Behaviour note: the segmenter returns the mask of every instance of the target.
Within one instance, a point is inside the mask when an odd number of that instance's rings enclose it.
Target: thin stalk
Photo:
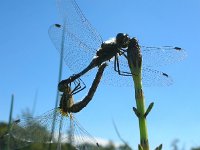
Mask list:
[[[122,142],[123,142],[125,147],[123,148],[126,150],[127,149],[131,149],[127,142],[122,138],[115,123],[113,119],[112,123],[113,121],[113,124],[115,131],[117,134],[117,135]]]
[[[11,100],[10,113],[9,118],[8,131],[8,139],[7,146],[7,150],[10,150],[10,144],[9,146],[10,142],[10,132],[12,125],[11,124],[12,120],[13,108],[14,99],[14,95],[12,93]]]
[[[73,120],[71,118],[74,116],[70,115],[69,118],[70,116],[70,127],[68,132],[68,136],[70,148],[72,148],[72,146],[74,143],[74,127]]]
[[[59,130],[58,140],[57,149],[57,150],[61,150],[62,146],[61,137],[62,137],[62,133],[63,121],[63,115],[60,121]]]
[[[38,94],[38,90],[36,90],[34,97],[34,99],[32,109],[32,113],[31,113],[33,117],[35,112],[37,102]]]
[[[61,48],[60,61],[59,69],[58,84],[61,80],[62,76],[63,60],[64,54],[64,49],[65,33],[65,20],[63,26],[64,26],[62,34]],[[49,146],[48,150],[51,150],[51,143],[54,133],[55,127],[56,113],[55,111],[52,124],[51,137]],[[59,96],[59,92],[57,89],[56,99],[55,106],[55,110],[58,106],[58,103],[60,95]]]
[[[148,113],[146,113],[145,102],[145,100],[142,88],[142,56],[140,50],[140,48],[136,39],[134,38],[130,40],[129,46],[127,52],[128,61],[130,70],[131,70],[132,76],[134,83],[135,92],[136,108],[134,106],[133,109],[134,111],[137,117],[138,117],[140,134],[140,144],[138,148],[141,150],[149,150],[148,134],[146,117]]]

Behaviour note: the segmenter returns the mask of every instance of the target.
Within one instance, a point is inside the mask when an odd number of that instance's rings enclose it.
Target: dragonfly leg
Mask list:
[[[128,61],[128,57],[127,56],[124,52],[120,55],[123,55]]]
[[[93,68],[97,66],[98,66],[99,61],[98,63],[97,59],[93,59],[89,65],[83,70],[79,73],[75,74],[71,76],[67,79],[61,81],[58,85],[58,89],[60,92],[64,92],[66,88],[67,86],[68,88],[68,85],[76,80],[78,80],[78,78],[79,78]],[[81,80],[79,81],[83,83],[83,81]]]
[[[133,75],[129,72],[122,71],[120,70],[120,66],[118,56],[115,56],[114,61],[114,71],[116,71],[119,75],[126,76],[131,76]]]
[[[96,91],[97,88],[99,84],[105,68],[108,65],[105,63],[103,63],[99,68],[95,78],[93,82],[91,87],[90,88],[88,93],[83,100],[80,101],[76,103],[70,108],[69,107],[69,111],[75,113],[80,111],[85,107],[86,107],[88,103],[92,100],[93,96]]]
[[[75,88],[72,90],[72,95],[73,95],[79,92],[86,88],[86,86],[85,83],[79,78],[73,82],[75,86]],[[83,84],[81,85],[81,84]],[[83,85],[83,86],[82,85]]]

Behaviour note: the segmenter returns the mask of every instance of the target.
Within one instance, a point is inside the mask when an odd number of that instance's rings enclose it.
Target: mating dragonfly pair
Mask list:
[[[85,17],[77,4],[75,0],[58,0],[58,6],[61,15],[63,19],[63,25],[55,24],[49,27],[49,34],[50,38],[55,46],[60,52],[63,51],[64,59],[67,65],[75,75],[74,75],[67,79],[62,81],[59,85],[59,89],[62,90],[62,85],[71,83],[76,79],[83,75],[90,70],[91,70],[103,62],[107,61],[109,64],[104,73],[105,78],[101,81],[109,85],[120,86],[132,86],[132,79],[128,76],[131,76],[130,70],[125,56],[128,45],[130,39],[128,35],[120,33],[116,35],[116,37],[104,42],[100,35]],[[157,70],[151,68],[176,62],[184,59],[186,55],[185,51],[181,48],[174,46],[164,46],[160,47],[148,46],[140,46],[142,54],[143,60],[143,76],[142,80],[144,86],[164,86],[172,84],[172,78],[167,74]]]
[[[116,37],[104,42],[103,41],[100,35],[91,25],[82,13],[75,0],[57,0],[60,12],[63,18],[63,25],[55,24],[49,27],[49,35],[56,48],[61,52],[63,51],[65,61],[67,65],[75,74],[67,79],[60,82],[58,88],[63,94],[58,108],[46,113],[40,117],[31,120],[31,123],[24,122],[14,123],[11,135],[19,140],[16,143],[29,143],[36,142],[49,143],[54,141],[49,141],[49,134],[38,137],[38,135],[41,135],[39,131],[37,133],[37,128],[31,127],[40,124],[44,125],[44,130],[50,131],[49,125],[53,119],[54,112],[56,113],[58,125],[56,129],[63,129],[63,124],[68,122],[70,127],[75,126],[68,121],[62,119],[70,118],[74,123],[78,122],[72,117],[72,113],[76,113],[86,106],[92,98],[100,81],[103,70],[105,76],[102,81],[110,85],[123,86],[131,86],[133,85],[130,71],[127,59],[127,49],[134,44],[129,42],[133,40],[135,45],[139,45],[137,40],[134,38],[131,39],[127,34],[119,33]],[[158,47],[138,46],[141,50],[143,59],[142,78],[143,84],[148,86],[159,85],[169,85],[173,82],[170,76],[165,73],[150,68],[175,62],[181,60],[185,57],[185,51],[178,47],[168,46]],[[72,95],[77,93],[82,90],[85,86],[81,87],[82,80],[79,78],[95,67],[99,67],[96,77],[88,94],[83,100],[73,105],[73,99]],[[71,141],[72,145],[81,149],[87,149],[83,143],[83,138],[76,140],[77,135],[69,136],[65,131],[64,138],[59,136],[57,142],[62,142],[62,138],[68,142]],[[70,88],[71,83],[74,83],[75,87],[72,91]],[[104,70],[106,64],[103,62],[108,62],[108,67]],[[91,137],[89,141],[94,141]],[[96,150],[98,147],[98,143],[95,148]],[[76,125],[80,128],[79,124]],[[86,133],[85,129],[83,133]]]

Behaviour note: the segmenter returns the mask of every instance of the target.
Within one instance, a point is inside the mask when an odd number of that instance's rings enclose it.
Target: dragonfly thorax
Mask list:
[[[74,102],[72,95],[68,93],[64,92],[61,98],[59,107],[62,111],[63,112],[68,113],[69,112],[69,108],[73,106]]]
[[[118,48],[118,44],[117,46],[116,42],[107,43],[106,41],[106,43],[102,43],[101,47],[97,52],[96,54],[97,58],[97,64],[99,65],[106,61],[110,60],[111,59],[115,56],[120,52],[120,48]]]
[[[128,35],[123,33],[118,33],[116,37],[116,38],[113,39],[105,42],[101,44],[101,48],[97,51],[96,56],[97,56],[96,59],[96,64],[99,65],[106,61],[110,61],[112,58],[117,56],[120,55],[121,51],[123,48],[127,48],[128,46],[129,41],[130,39]]]

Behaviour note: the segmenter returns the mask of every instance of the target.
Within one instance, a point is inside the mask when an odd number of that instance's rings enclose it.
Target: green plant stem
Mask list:
[[[133,76],[134,83],[135,87],[135,97],[137,109],[139,113],[138,120],[139,120],[140,136],[140,143],[143,148],[143,150],[149,150],[148,138],[147,125],[146,119],[144,115],[145,113],[145,101],[142,88],[141,77],[139,76]]]
[[[135,113],[138,118],[139,122],[140,136],[140,142],[139,149],[145,150],[149,150],[148,135],[146,118],[145,111],[146,111],[145,106],[145,101],[142,88],[142,56],[140,50],[140,48],[136,39],[134,38],[132,39],[131,39],[128,47],[127,54],[128,61],[129,67],[131,71],[134,83],[135,92],[136,108],[133,109]]]
[[[64,27],[62,33],[62,37],[61,48],[60,61],[59,68],[58,83],[61,81],[62,75],[63,62],[64,54],[64,48],[65,42],[64,44],[65,38],[65,29],[66,27],[65,22],[64,20],[63,27]],[[51,141],[52,141],[54,133],[56,120],[56,113],[55,111],[53,118],[51,133],[50,141]],[[59,98],[60,97],[59,92],[60,94],[59,90],[57,90],[56,97],[55,108],[59,107],[58,106]],[[52,148],[52,146],[51,142],[50,143],[48,149],[49,150],[53,149]]]

